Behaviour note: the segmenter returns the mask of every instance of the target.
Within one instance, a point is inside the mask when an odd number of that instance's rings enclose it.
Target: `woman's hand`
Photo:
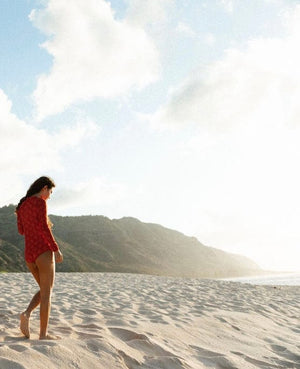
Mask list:
[[[55,252],[55,262],[57,263],[61,263],[63,260],[63,255],[60,250],[59,250]]]

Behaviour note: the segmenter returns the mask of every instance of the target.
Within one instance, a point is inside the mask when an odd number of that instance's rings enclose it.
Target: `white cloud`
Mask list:
[[[85,137],[89,137],[91,133],[95,134],[96,126],[92,122],[86,123],[87,122],[78,123],[74,126],[65,128],[54,134],[49,134],[45,130],[32,126],[21,120],[11,112],[12,104],[3,91],[0,88],[0,146],[1,150],[0,161],[0,170],[2,174],[0,184],[1,201],[0,206],[9,202],[17,200],[21,195],[20,190],[24,191],[21,182],[21,177],[25,175],[39,175],[46,172],[61,170],[61,155],[64,150],[70,146],[76,145]]]
[[[177,32],[182,34],[188,37],[194,38],[195,36],[196,38],[196,34],[189,25],[183,22],[179,22],[177,25],[176,30]]]
[[[283,126],[272,126],[272,121],[263,124],[259,121],[254,125],[231,131],[221,135],[216,135],[211,132],[200,132],[194,127],[178,132],[179,144],[170,154],[174,160],[165,164],[158,173],[153,174],[153,178],[160,178],[145,194],[152,196],[153,201],[142,208],[149,209],[152,203],[156,206],[155,198],[161,198],[157,217],[161,223],[196,237],[205,244],[249,256],[266,268],[299,270],[299,250],[300,236],[298,230],[298,222],[300,215],[300,176],[297,170],[300,160],[300,152],[299,148],[300,130],[291,130]],[[186,131],[190,131],[189,137],[195,136],[186,141]]]
[[[36,128],[27,124],[19,119],[11,112],[12,104],[2,90],[0,90],[0,110],[1,150],[4,154],[0,156],[0,164],[1,170],[8,171],[23,171],[27,165],[27,170],[41,170],[45,165],[47,160],[51,157],[52,161],[49,163],[50,169],[59,163],[58,156],[53,147],[53,143],[49,145],[47,141],[51,138],[44,130]]]
[[[232,13],[234,9],[234,7],[233,0],[220,0],[220,3],[224,8],[227,12]]]
[[[68,183],[58,187],[55,191],[51,199],[51,212],[57,214],[62,213],[66,215],[71,215],[72,213],[79,214],[104,214],[109,217],[112,213],[117,214],[120,203],[127,195],[126,185],[118,183],[112,183],[104,178],[94,177],[88,181],[72,184]],[[123,216],[121,212],[119,216]]]
[[[174,4],[174,0],[128,0],[129,5],[127,12],[127,19],[129,22],[143,27],[149,24],[165,22],[167,20],[168,10]]]
[[[186,137],[186,132],[193,132],[193,137],[188,143],[183,140],[178,150],[182,157],[176,158],[176,167],[171,179],[160,177],[162,183],[169,183],[170,192],[180,194],[180,200],[176,204],[177,213],[186,215],[185,224],[180,228],[180,218],[176,227],[196,236],[204,243],[249,256],[266,268],[299,270],[299,247],[300,239],[297,225],[300,214],[300,176],[297,170],[300,160],[299,142],[300,138],[300,73],[299,69],[300,55],[298,48],[300,37],[300,6],[288,14],[286,34],[281,38],[251,40],[244,50],[231,49],[226,52],[223,58],[204,69],[200,69],[179,86],[170,91],[168,102],[148,119],[157,127],[182,127],[182,136]],[[182,177],[184,182],[181,188],[178,183]]]
[[[125,20],[121,21],[114,18],[114,14],[108,2],[101,0],[76,0],[70,1],[49,0],[45,9],[32,11],[30,18],[34,25],[48,36],[48,40],[42,45],[53,58],[53,64],[50,72],[39,77],[36,89],[33,95],[39,120],[53,114],[60,113],[72,104],[81,101],[87,101],[98,97],[111,98],[125,94],[133,88],[140,89],[156,80],[159,72],[159,66],[158,53],[153,43],[143,29]]]
[[[58,150],[64,147],[74,146],[80,143],[83,138],[93,138],[99,134],[100,128],[91,120],[87,117],[81,119],[76,121],[76,123],[62,128],[60,130],[58,133],[53,134],[53,138],[55,143],[55,145]]]
[[[214,45],[216,41],[216,40],[215,36],[211,33],[208,33],[204,35],[203,38],[204,43],[210,46]]]
[[[170,91],[168,103],[161,107],[152,118],[152,122],[157,125],[180,125],[193,122],[207,130],[226,130],[231,127],[246,124],[250,124],[257,119],[264,120],[274,119],[273,124],[285,124],[291,126],[299,126],[300,110],[298,101],[300,100],[300,73],[299,69],[300,59],[299,46],[300,36],[300,7],[297,7],[289,19],[287,36],[280,39],[257,39],[249,42],[246,50],[229,49],[222,59],[205,68],[200,68],[189,77],[179,86]]]

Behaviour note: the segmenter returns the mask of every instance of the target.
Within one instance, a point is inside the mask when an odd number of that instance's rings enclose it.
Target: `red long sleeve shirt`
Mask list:
[[[19,233],[25,236],[25,260],[30,263],[35,262],[36,258],[47,250],[58,251],[58,246],[48,225],[47,219],[47,210],[46,201],[39,197],[31,196],[23,202],[17,212],[17,224]]]

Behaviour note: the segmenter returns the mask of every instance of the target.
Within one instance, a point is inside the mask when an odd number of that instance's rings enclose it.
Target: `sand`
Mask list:
[[[103,368],[130,369],[143,368],[147,369],[214,368],[220,369],[285,368],[295,369],[300,367],[300,287],[282,286],[257,286],[232,282],[194,279],[183,279],[127,274],[86,273],[88,274],[62,273],[57,274],[54,288],[49,333],[60,335],[62,339],[55,341],[38,341],[39,325],[39,308],[31,316],[31,336],[29,340],[19,332],[19,315],[26,307],[29,299],[37,290],[35,282],[29,273],[21,274],[0,274],[0,369],[50,369],[79,368],[86,369]]]

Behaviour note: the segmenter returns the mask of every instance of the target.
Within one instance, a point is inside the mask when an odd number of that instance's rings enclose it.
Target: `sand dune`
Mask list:
[[[300,368],[300,287],[287,287],[257,286],[221,281],[190,279],[181,279],[130,274],[71,274],[59,273],[56,278],[49,332],[62,336],[60,341],[38,341],[39,311],[33,313],[31,321],[31,339],[23,338],[18,329],[20,312],[25,308],[31,295],[37,290],[35,284],[30,274],[0,274],[0,369],[100,368],[133,369],[139,368],[152,369],[215,368],[220,369],[285,368],[296,369]]]

